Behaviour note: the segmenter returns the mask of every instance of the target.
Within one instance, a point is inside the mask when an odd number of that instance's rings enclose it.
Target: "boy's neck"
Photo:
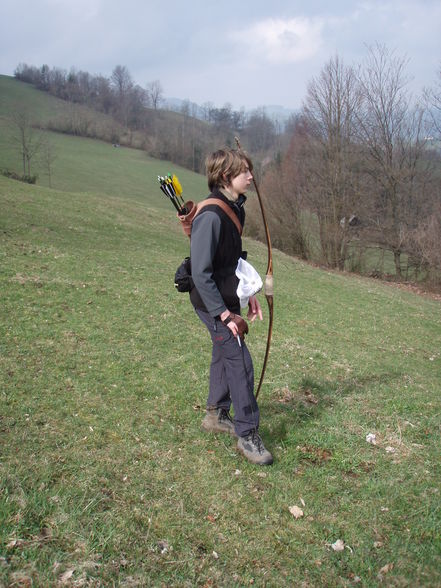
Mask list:
[[[239,194],[236,194],[225,187],[222,187],[220,190],[223,195],[230,200],[231,200],[234,202],[236,202],[239,197]]]

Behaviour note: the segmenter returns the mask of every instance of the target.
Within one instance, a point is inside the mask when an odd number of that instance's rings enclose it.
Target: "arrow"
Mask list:
[[[160,184],[160,188],[163,193],[170,199],[173,205],[177,211],[179,215],[183,215],[187,214],[184,200],[182,196],[182,187],[179,181],[175,175],[168,174],[166,177],[158,175],[158,180]]]

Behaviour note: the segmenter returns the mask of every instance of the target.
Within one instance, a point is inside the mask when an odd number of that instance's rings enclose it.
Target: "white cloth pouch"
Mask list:
[[[236,275],[239,279],[239,283],[236,292],[239,299],[241,308],[245,308],[248,304],[249,298],[257,293],[262,289],[263,283],[261,277],[252,265],[240,257],[235,271]]]

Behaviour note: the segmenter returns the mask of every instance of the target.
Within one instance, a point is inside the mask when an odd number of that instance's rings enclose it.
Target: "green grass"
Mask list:
[[[52,96],[47,93],[38,90],[31,85],[17,80],[13,77],[0,75],[0,116],[8,115],[15,110],[26,110],[34,121],[44,124],[48,122],[57,116],[66,113],[68,108],[67,103]]]
[[[206,192],[205,178],[151,159],[142,152],[90,140],[48,133],[57,157],[53,164],[52,191],[41,165],[37,187],[0,177],[0,586],[354,586],[441,586],[439,435],[440,431],[441,315],[440,302],[373,280],[320,270],[275,251],[275,323],[270,361],[261,394],[262,435],[276,462],[266,470],[254,467],[236,453],[234,439],[206,435],[199,430],[206,400],[210,344],[186,297],[173,290],[174,271],[189,249],[171,207],[157,188],[156,176],[173,170],[179,175],[187,198],[200,199]],[[21,172],[7,119],[12,104],[22,100],[41,121],[62,104],[31,88],[0,75],[0,165]],[[251,325],[248,340],[258,376],[266,344],[266,322]],[[251,261],[263,275],[266,265],[266,247],[246,238]],[[288,510],[293,505],[301,506],[305,515],[296,521]],[[338,538],[346,542],[344,552],[334,552],[331,546]],[[377,446],[366,443],[366,434],[376,433]]]
[[[45,131],[36,131],[50,143],[54,160],[51,166],[51,184],[54,189],[72,192],[98,192],[129,199],[133,198],[164,209],[170,209],[170,204],[158,190],[157,176],[166,174],[171,171],[177,173],[185,189],[184,196],[188,199],[199,199],[208,192],[204,178],[178,166],[148,157],[144,151],[124,147],[114,148],[110,143]],[[0,76],[0,169],[8,169],[20,174],[23,173],[21,158],[16,139],[17,132],[10,120],[11,113],[16,107],[25,109],[33,120],[41,124],[47,122],[52,117],[66,113],[69,107],[67,103],[39,91],[29,85],[5,76]],[[31,173],[38,175],[37,185],[49,186],[47,167],[44,162],[42,150],[31,162]]]
[[[51,179],[52,188],[74,192],[98,192],[151,203],[164,209],[170,209],[171,205],[158,189],[157,175],[166,175],[170,170],[178,175],[185,188],[184,197],[194,199],[193,193],[200,199],[200,194],[208,193],[205,179],[176,165],[148,157],[144,151],[124,147],[114,148],[111,144],[90,139],[47,132],[41,133],[49,139],[56,158],[52,166]],[[11,150],[12,133],[6,128],[0,140],[0,168],[7,168],[21,174],[19,153]],[[37,162],[32,171],[38,174],[38,185],[48,186],[48,177],[43,165]]]
[[[0,585],[55,586],[62,582],[74,586],[353,586],[435,586],[441,584],[439,435],[440,431],[441,315],[439,302],[376,281],[320,270],[275,252],[275,323],[270,361],[261,394],[262,434],[276,461],[272,468],[258,469],[236,454],[234,439],[203,434],[200,429],[207,389],[210,344],[187,299],[173,290],[174,269],[189,249],[171,210],[149,186],[145,170],[138,179],[147,186],[145,196],[134,188],[105,194],[108,185],[98,193],[53,190],[0,178],[1,404]],[[259,374],[266,338],[266,324],[251,325],[248,341]],[[251,262],[264,274],[267,249],[259,243],[246,240]],[[137,164],[147,171],[150,162],[138,162],[135,154],[126,178],[129,187]],[[296,521],[288,510],[293,504],[302,507],[304,516]],[[334,552],[331,546],[338,538],[346,542],[344,552]],[[369,431],[377,435],[376,447],[365,442]]]

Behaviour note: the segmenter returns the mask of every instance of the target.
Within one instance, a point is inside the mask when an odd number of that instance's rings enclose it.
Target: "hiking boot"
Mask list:
[[[273,458],[270,452],[264,448],[262,440],[257,431],[253,431],[244,437],[239,437],[237,445],[237,450],[241,453],[252,463],[259,465],[271,465],[273,462]]]
[[[227,409],[215,407],[213,408],[208,408],[205,416],[202,422],[201,426],[204,431],[218,433],[227,433],[233,436],[237,437],[237,434],[235,430],[234,424]]]

